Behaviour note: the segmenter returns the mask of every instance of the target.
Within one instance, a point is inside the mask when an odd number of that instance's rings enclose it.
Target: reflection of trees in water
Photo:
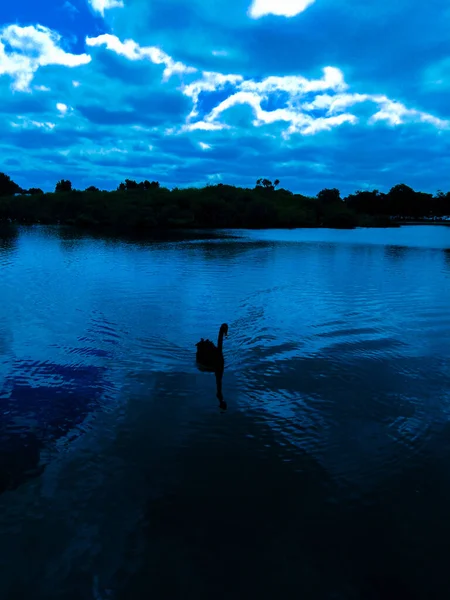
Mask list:
[[[70,251],[78,249],[80,244],[85,240],[93,239],[93,234],[84,232],[81,230],[74,227],[66,226],[62,225],[54,228],[55,236],[59,239],[61,243],[61,247],[63,250]]]
[[[336,598],[378,600],[406,600],[441,597],[436,591],[446,578],[446,554],[436,542],[436,530],[444,541],[450,536],[446,463],[436,464],[427,444],[424,460],[416,460],[410,451],[401,471],[383,470],[371,491],[362,494],[357,481],[354,487],[340,485],[312,454],[280,436],[281,428],[292,428],[292,421],[285,419],[276,430],[261,411],[263,402],[248,403],[246,390],[234,389],[237,408],[219,416],[204,393],[199,393],[194,369],[188,372],[142,373],[133,394],[128,394],[125,427],[119,428],[112,461],[109,451],[98,455],[99,478],[94,493],[89,493],[91,482],[73,482],[83,493],[80,510],[64,513],[70,525],[67,539],[87,541],[82,526],[87,521],[94,524],[95,542],[111,545],[111,555],[115,563],[114,544],[120,549],[120,568],[111,570],[109,556],[80,555],[71,567],[56,569],[57,564],[65,566],[64,557],[54,563],[52,577],[36,573],[29,586],[38,582],[39,597],[51,597],[55,590],[74,582],[79,596],[92,594],[92,573],[99,574],[101,597],[111,588],[118,600],[145,597],[182,597],[186,589],[198,600],[214,598],[290,597],[303,590],[305,598]],[[120,500],[135,496],[131,507],[142,519],[124,538],[120,517],[127,513]],[[353,423],[348,424],[354,438],[361,439],[367,434]],[[33,532],[45,531],[46,522],[33,522]],[[141,495],[134,493],[145,478],[149,488]],[[306,437],[310,432],[306,427],[297,438]],[[39,547],[50,552],[48,540]],[[44,566],[46,556],[34,557]],[[367,411],[357,403],[355,411]],[[79,579],[80,567],[87,576]],[[337,400],[336,415],[342,406]]]
[[[158,465],[157,470],[172,473],[172,477],[160,496],[149,502],[139,535],[143,535],[144,549],[132,574],[119,581],[119,599],[164,592],[169,597],[179,598],[181,590],[189,589],[192,597],[203,599],[215,597],[220,582],[220,597],[284,597],[294,580],[302,588],[316,580],[315,589],[324,592],[329,583],[318,577],[324,560],[331,564],[332,549],[322,545],[317,536],[319,522],[334,528],[325,499],[325,488],[332,483],[326,473],[313,457],[292,445],[280,442],[273,430],[257,416],[232,409],[218,419],[216,413],[201,414],[196,423],[191,415],[189,433],[175,454]],[[333,586],[340,579],[337,561]],[[177,578],[169,577],[170,572],[178,572]],[[185,403],[196,401],[194,395]]]
[[[155,244],[166,243],[180,243],[201,240],[221,240],[242,239],[224,231],[217,230],[175,229],[156,229],[147,231],[141,234],[124,233],[120,234],[113,231],[103,230],[99,231],[91,230],[85,230],[70,226],[62,225],[55,228],[55,233],[61,241],[61,245],[63,249],[70,250],[76,249],[84,241],[96,241],[100,242],[106,246],[113,246],[119,243],[128,243],[141,248],[148,248]]]
[[[20,485],[26,479],[38,475],[42,472],[44,467],[40,463],[40,457],[43,444],[38,435],[33,432],[27,431],[3,431],[0,437],[0,494],[8,489],[14,489]]]
[[[380,505],[368,507],[347,494],[349,490],[341,488],[311,454],[279,436],[256,407],[245,411],[241,403],[241,410],[230,411],[219,420],[213,415],[201,418],[201,425],[194,425],[175,456],[158,463],[155,474],[162,471],[172,473],[171,479],[157,498],[149,501],[139,534],[142,551],[134,563],[135,568],[121,575],[118,582],[118,599],[165,594],[175,598],[188,588],[193,597],[205,600],[216,596],[220,581],[220,597],[253,598],[288,597],[302,589],[308,598],[354,598],[365,597],[375,600],[412,599],[408,594],[411,576],[407,559],[402,561],[402,526],[409,520],[400,514],[398,522],[390,522],[390,488],[377,490],[380,494]],[[370,586],[383,589],[384,595],[360,594]],[[131,539],[129,549],[137,547]],[[177,579],[170,575],[177,571]],[[391,539],[391,526],[395,532]]]
[[[183,253],[196,253],[201,252],[203,258],[207,260],[228,259],[233,259],[243,254],[257,250],[271,250],[278,245],[276,242],[266,241],[247,241],[233,240],[232,243],[220,243],[208,241],[191,244],[186,244],[183,248]],[[266,258],[269,259],[269,253],[267,253]]]
[[[385,254],[386,258],[393,260],[401,260],[405,258],[407,254],[411,252],[412,248],[406,246],[392,245],[386,245],[385,248]]]
[[[53,227],[54,234],[59,239],[62,250],[69,252],[78,250],[85,245],[94,248],[96,243],[102,247],[114,246],[119,241],[123,241],[122,239],[112,235],[108,235],[106,231],[85,230],[72,226],[64,225]]]
[[[18,229],[15,225],[1,224],[0,222],[0,255],[4,253],[9,253],[15,250],[19,233],[18,234]]]
[[[417,523],[417,514],[423,514],[427,523],[440,482],[438,470],[433,489],[424,489],[424,464],[433,462],[430,456],[419,456],[424,438],[403,439],[404,430],[392,446],[406,467],[400,473],[390,461],[374,472],[372,485],[365,487],[359,478],[372,473],[373,465],[362,465],[362,472],[350,482],[340,481],[314,457],[314,443],[309,451],[301,448],[302,439],[326,432],[305,423],[296,430],[293,418],[272,418],[264,414],[269,400],[279,403],[285,390],[312,400],[311,408],[326,412],[328,428],[344,443],[346,436],[355,441],[355,455],[365,444],[372,444],[375,453],[384,440],[371,438],[373,431],[362,426],[380,418],[389,441],[397,433],[386,424],[400,422],[401,430],[410,417],[420,418],[420,409],[404,399],[412,383],[405,382],[404,370],[430,369],[421,357],[412,363],[410,358],[377,362],[355,358],[354,363],[338,362],[331,348],[318,357],[292,357],[278,373],[267,372],[270,365],[261,363],[245,369],[245,377],[253,378],[253,384],[245,386],[257,401],[249,404],[240,392],[240,411],[228,411],[225,419],[202,418],[202,426],[192,426],[191,435],[167,470],[177,474],[159,499],[149,503],[145,523],[146,552],[139,569],[123,583],[120,598],[161,589],[176,598],[179,589],[191,589],[197,598],[212,598],[220,580],[223,594],[240,589],[240,597],[265,597],[288,596],[300,588],[312,590],[308,597],[337,597],[394,600],[426,597],[428,582],[421,576],[425,543],[427,563],[432,563],[434,554],[442,555],[441,566],[446,556],[434,543],[436,528]],[[445,499],[439,499],[440,518],[444,517],[447,539],[450,530]],[[386,401],[381,414],[373,409],[375,395],[383,396]],[[340,443],[323,450],[338,456],[343,451]],[[445,573],[430,565],[441,586]],[[175,570],[180,573],[181,580],[172,581],[169,574]],[[286,404],[293,404],[294,398],[284,397]],[[418,455],[411,449],[416,440]],[[419,398],[424,396],[420,390],[414,389]],[[411,563],[418,568],[411,573]],[[429,424],[425,422],[424,436]]]
[[[450,248],[448,248],[443,250],[444,254],[444,258],[446,266],[446,267],[450,272]]]
[[[0,440],[0,492],[18,486],[29,477],[40,472],[40,456],[42,450],[83,422],[87,415],[97,406],[104,391],[104,379],[105,369],[92,366],[78,367],[46,362],[37,364],[32,361],[22,361],[18,360],[13,363],[13,374],[7,378],[0,392],[3,413]]]

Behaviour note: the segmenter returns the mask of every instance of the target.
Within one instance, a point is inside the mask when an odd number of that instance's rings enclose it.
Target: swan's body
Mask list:
[[[228,325],[225,323],[220,326],[217,347],[213,342],[208,339],[204,340],[203,337],[196,345],[197,349],[196,354],[196,360],[200,369],[205,371],[214,372],[216,376],[217,390],[217,396],[221,403],[223,403],[222,386],[222,380],[224,369],[223,344],[223,337],[228,334]]]
[[[227,335],[228,331],[228,325],[224,323],[220,327],[217,346],[211,341],[208,339],[201,339],[196,345],[197,349],[196,354],[196,359],[199,364],[204,370],[208,370],[214,372],[219,368],[223,367],[224,363],[223,350],[223,337]]]
[[[201,369],[207,371],[215,372],[220,365],[224,363],[223,354],[213,342],[208,339],[204,340],[203,337],[197,344],[196,360]]]

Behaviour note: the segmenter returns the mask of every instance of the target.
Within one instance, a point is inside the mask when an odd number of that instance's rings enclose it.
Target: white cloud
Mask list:
[[[207,120],[215,121],[221,113],[233,106],[242,104],[246,104],[252,107],[257,115],[261,116],[263,112],[260,106],[261,102],[261,98],[256,93],[239,91],[223,101],[213,109],[208,116]]]
[[[116,36],[109,34],[103,34],[95,38],[87,37],[86,42],[87,45],[96,47],[105,45],[108,50],[110,50],[131,60],[138,60],[143,58],[141,54],[139,45],[132,40],[126,40],[125,42],[121,42]]]
[[[446,129],[450,128],[450,122],[445,120],[440,119],[430,114],[414,109],[409,109],[399,102],[391,100],[385,96],[374,96],[370,98],[379,104],[380,109],[369,119],[369,123],[374,123],[378,121],[387,121],[391,126],[400,125],[409,122],[418,122],[429,123],[440,129]]]
[[[214,123],[203,121],[199,121],[192,123],[188,123],[182,127],[182,131],[194,131],[198,130],[205,131],[217,131],[225,129],[230,129],[230,126],[223,123]]]
[[[68,107],[66,104],[62,103],[57,103],[56,106],[57,110],[64,114],[67,112],[68,108]]]
[[[379,110],[370,117],[369,122],[373,124],[378,121],[385,121],[394,126],[403,124],[407,122],[422,122],[429,123],[438,128],[447,128],[449,125],[448,121],[443,120],[418,110],[414,109],[408,109],[401,103],[390,99],[384,95],[376,94],[360,94],[356,93],[352,94],[343,93],[332,96],[328,94],[317,95],[313,101],[301,105],[302,109],[308,111],[320,109],[326,110],[327,117],[362,102],[370,102],[378,105]]]
[[[304,135],[310,135],[322,130],[327,130],[344,123],[349,123],[353,124],[357,122],[357,117],[348,113],[330,117],[325,117],[315,118],[310,115],[287,108],[281,108],[270,111],[263,110],[261,107],[262,98],[257,94],[253,92],[238,92],[222,102],[212,110],[206,118],[206,122],[213,122],[225,111],[233,106],[241,104],[246,104],[252,107],[255,114],[254,126],[261,126],[267,124],[283,121],[290,124],[284,135],[286,137],[293,133],[300,133]]]
[[[206,130],[213,131],[230,127],[223,120],[223,113],[235,105],[247,105],[252,108],[254,115],[253,126],[261,126],[277,122],[285,122],[287,127],[282,135],[287,137],[293,134],[310,135],[339,126],[345,123],[354,124],[359,121],[357,114],[353,114],[347,110],[365,102],[370,102],[377,105],[378,110],[369,120],[369,124],[383,120],[392,125],[402,124],[408,122],[425,122],[442,129],[449,127],[449,122],[414,109],[408,109],[400,103],[391,100],[383,95],[373,95],[347,92],[348,86],[341,71],[334,67],[328,66],[323,69],[323,77],[319,79],[310,79],[300,76],[270,76],[260,81],[250,79],[246,80],[241,75],[228,75],[206,72],[202,74],[202,78],[181,87],[182,92],[193,100],[193,108],[186,121],[183,131]],[[199,117],[199,97],[202,92],[216,92],[224,89],[229,84],[235,89],[229,96],[220,102],[198,121],[194,120]],[[262,102],[279,97],[280,92],[286,94],[283,107],[268,110],[262,109]],[[313,100],[305,101],[305,96],[317,92]],[[324,111],[323,115],[310,114],[319,110]]]
[[[311,118],[311,122],[307,125],[302,124],[298,129],[295,123],[292,124],[287,133],[293,133],[298,131],[304,135],[310,135],[320,132],[318,131],[330,130],[334,127],[347,123],[354,124],[358,122],[356,115],[346,113],[331,117],[327,117]]]
[[[211,149],[211,145],[208,144],[203,142],[199,142],[199,146],[200,146],[202,150],[209,150]]]
[[[195,68],[186,66],[183,63],[174,61],[170,56],[157,47],[152,46],[148,47],[142,47],[133,40],[120,41],[118,37],[110,34],[103,34],[95,38],[86,37],[86,44],[91,47],[106,46],[107,49],[134,61],[147,59],[156,64],[161,64],[166,65],[163,74],[163,79],[167,81],[174,73],[182,74],[197,72]]]
[[[122,0],[88,0],[93,10],[99,13],[104,17],[105,10],[116,8],[121,8],[125,5]]]
[[[18,115],[16,119],[20,122],[11,122],[11,125],[16,128],[29,129],[38,128],[40,129],[51,130],[55,128],[55,124],[51,122],[41,122],[33,120],[23,116]]]
[[[115,147],[108,148],[98,147],[91,147],[93,148],[81,149],[80,148],[79,155],[96,156],[106,156],[115,155],[120,154],[118,155],[128,154],[128,149]]]
[[[271,76],[261,81],[245,80],[241,75],[224,75],[217,73],[203,73],[203,78],[182,87],[182,92],[193,100],[194,107],[187,120],[186,130],[192,131],[196,129],[211,130],[221,129],[227,126],[219,120],[220,115],[230,108],[237,105],[247,105],[252,108],[255,116],[253,126],[260,126],[281,121],[288,124],[285,135],[299,132],[305,135],[310,134],[339,125],[345,122],[354,123],[358,120],[354,115],[347,114],[330,117],[315,118],[298,109],[295,105],[296,101],[308,93],[316,91],[331,90],[338,92],[347,89],[342,72],[334,67],[324,67],[324,76],[320,79],[309,80],[301,76],[287,76],[283,77]],[[198,103],[200,92],[211,92],[224,89],[227,84],[233,85],[236,91],[216,106],[199,122],[188,122],[198,115]],[[271,94],[278,94],[284,91],[290,96],[286,108],[279,108],[270,111],[262,109],[261,104],[263,100],[267,100]]]
[[[261,126],[278,122],[286,122],[285,137],[295,134],[310,135],[345,124],[356,124],[359,117],[348,110],[364,102],[371,102],[378,105],[378,111],[369,119],[369,123],[384,120],[391,124],[399,124],[409,120],[429,123],[440,128],[447,126],[447,122],[414,109],[409,109],[381,95],[351,93],[341,70],[332,66],[324,66],[322,78],[310,79],[300,75],[270,76],[262,80],[245,79],[242,75],[213,72],[202,72],[193,81],[191,76],[186,83],[183,76],[197,73],[196,69],[175,60],[156,46],[141,46],[132,39],[121,41],[116,35],[104,34],[94,38],[86,37],[86,44],[91,47],[105,46],[109,50],[132,61],[149,60],[153,63],[164,65],[163,79],[167,81],[175,72],[181,76],[180,91],[192,101],[192,109],[180,131],[215,131],[232,128],[220,118],[230,108],[237,105],[249,105],[254,114],[253,126]],[[231,92],[206,115],[200,116],[199,98],[201,94],[223,91],[232,88]],[[286,97],[283,107],[268,111],[262,108],[262,103],[283,93]],[[293,15],[300,7],[300,3],[291,2],[289,10],[284,0],[278,0],[278,10]],[[173,128],[166,131],[167,136],[176,133],[179,128]],[[323,115],[310,114],[322,109]],[[316,94],[312,100],[305,97]]]
[[[74,67],[90,63],[91,57],[85,54],[77,55],[65,52],[60,46],[61,37],[58,33],[40,25],[21,27],[17,25],[9,25],[0,30],[0,75],[7,74],[13,78],[13,89],[21,91],[28,91],[35,72],[42,66],[53,65],[59,65],[69,67]],[[11,50],[6,51],[5,42]]]
[[[214,72],[202,72],[202,78],[181,87],[182,93],[193,100],[193,108],[188,117],[188,121],[198,115],[197,106],[200,94],[203,92],[213,92],[223,89],[226,85],[230,84],[235,86],[243,81],[245,79],[240,75],[226,75]]]
[[[79,81],[73,80],[72,83],[73,87],[77,88],[78,87],[81,85]]]
[[[257,19],[271,14],[277,16],[294,17],[307,9],[316,0],[253,0],[248,12],[249,16],[254,19]]]
[[[320,79],[314,79],[310,80],[301,76],[270,76],[263,80],[258,82],[251,80],[244,81],[240,86],[240,89],[246,91],[253,91],[264,94],[283,91],[293,95],[298,94],[302,95],[311,92],[327,90],[342,91],[346,90],[348,87],[344,80],[343,73],[335,67],[328,66],[323,69],[324,76]]]
[[[33,87],[35,90],[40,91],[46,92],[51,91],[50,88],[44,85],[37,85]]]

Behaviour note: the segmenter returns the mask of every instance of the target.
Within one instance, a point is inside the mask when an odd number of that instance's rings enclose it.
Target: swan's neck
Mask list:
[[[218,342],[218,349],[221,353],[222,352],[223,344],[224,331],[222,329],[219,331]]]

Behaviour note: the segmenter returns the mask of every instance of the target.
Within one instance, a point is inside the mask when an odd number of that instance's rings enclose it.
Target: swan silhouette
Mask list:
[[[222,388],[222,381],[224,369],[223,344],[223,339],[228,333],[228,325],[224,322],[219,329],[218,342],[217,347],[213,342],[208,339],[201,339],[196,345],[197,349],[196,354],[196,360],[200,370],[215,373],[217,391],[216,395],[220,402],[221,407],[225,408],[226,404],[223,399]]]

